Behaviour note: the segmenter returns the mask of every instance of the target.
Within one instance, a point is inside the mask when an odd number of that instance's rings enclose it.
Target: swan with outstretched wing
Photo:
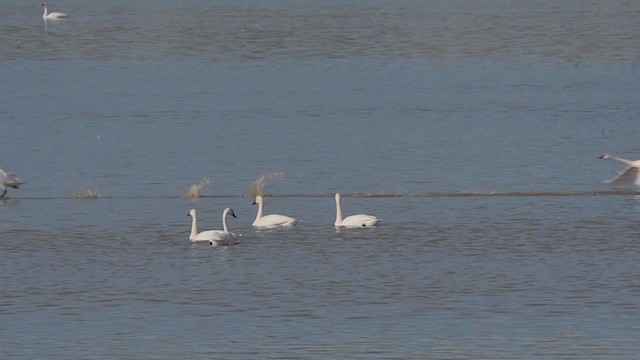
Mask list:
[[[618,183],[633,182],[635,185],[640,186],[640,160],[629,160],[625,159],[606,153],[602,155],[601,154],[600,159],[604,159],[615,160],[619,162],[623,163],[627,165],[623,170],[619,172],[617,176],[605,182],[610,183]]]

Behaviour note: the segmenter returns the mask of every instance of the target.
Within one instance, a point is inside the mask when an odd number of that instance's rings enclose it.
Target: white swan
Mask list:
[[[225,246],[234,245],[238,243],[236,239],[237,235],[229,231],[227,221],[227,217],[230,216],[236,217],[233,208],[226,208],[223,212],[222,220],[223,222],[223,231],[219,231],[215,233],[213,237],[210,241],[210,245],[215,246]]]
[[[287,227],[295,226],[300,220],[287,216],[275,214],[263,215],[264,207],[264,199],[261,195],[257,195],[253,204],[254,205],[258,204],[258,210],[255,221],[251,224],[255,227],[262,228]]]
[[[5,196],[7,192],[6,188],[8,187],[18,189],[20,185],[25,183],[18,178],[14,174],[5,172],[4,170],[0,169],[0,190],[2,193],[0,197],[1,198]]]
[[[64,13],[57,12],[53,12],[49,13],[48,10],[48,4],[47,0],[45,0],[43,4],[42,5],[44,8],[43,19],[59,19],[68,17],[68,15]]]
[[[343,219],[342,215],[341,198],[341,194],[337,192],[335,196],[336,206],[336,220],[334,225],[337,227],[368,227],[377,225],[382,219],[369,215],[361,214],[349,216]]]
[[[620,158],[610,154],[605,153],[599,157],[602,159],[609,159],[618,161],[623,163],[627,165],[617,176],[610,180],[606,181],[608,183],[620,183],[633,181],[635,185],[640,186],[640,160],[633,161]]]
[[[210,244],[214,246],[219,246],[232,245],[237,243],[236,240],[237,235],[228,231],[227,216],[237,217],[236,216],[232,208],[226,208],[223,213],[223,230],[209,230],[198,232],[197,219],[197,213],[196,209],[191,209],[187,215],[192,217],[192,224],[191,233],[189,238],[192,242],[203,241],[209,241]]]

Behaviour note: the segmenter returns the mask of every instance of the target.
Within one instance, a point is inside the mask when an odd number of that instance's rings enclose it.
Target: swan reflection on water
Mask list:
[[[49,13],[48,10],[48,2],[49,1],[45,0],[43,4],[42,5],[44,9],[43,15],[44,25],[44,30],[45,34],[48,34],[48,21],[51,20],[55,21],[67,18],[69,16],[65,13],[57,12],[53,12]]]

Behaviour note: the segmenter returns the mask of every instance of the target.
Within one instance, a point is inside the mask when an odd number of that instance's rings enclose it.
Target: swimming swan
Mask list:
[[[230,215],[236,218],[236,216],[232,208],[226,208],[223,213],[223,230],[209,230],[198,232],[197,219],[197,213],[196,209],[191,209],[187,215],[192,217],[192,224],[191,233],[189,238],[192,242],[201,241],[209,241],[210,245],[219,246],[232,245],[236,243],[236,239],[237,235],[228,231],[227,218]]]
[[[44,8],[43,19],[59,19],[68,17],[68,15],[64,13],[56,12],[48,13],[48,5],[47,0],[45,0],[43,4],[42,5]]]
[[[7,192],[6,188],[8,187],[18,189],[20,185],[25,184],[21,180],[14,175],[15,174],[5,172],[4,170],[0,169],[0,190],[2,193],[0,197],[1,198],[5,196]]]
[[[334,225],[337,227],[368,227],[377,225],[382,219],[369,215],[361,214],[349,216],[343,219],[342,215],[341,200],[341,193],[336,193],[335,197],[336,203],[336,220]]]
[[[640,160],[633,161],[620,158],[610,154],[605,153],[598,158],[603,159],[609,159],[618,161],[623,163],[627,165],[617,176],[610,180],[606,181],[608,183],[619,183],[628,182],[633,180],[635,185],[640,186]]]
[[[223,231],[218,230],[214,235],[210,241],[210,245],[215,246],[225,246],[234,245],[238,243],[236,240],[237,235],[229,231],[227,221],[227,217],[230,216],[236,217],[233,208],[226,208],[223,212],[222,220],[223,222]]]
[[[262,228],[287,227],[295,226],[300,220],[287,216],[275,214],[263,215],[264,207],[264,199],[261,195],[257,195],[252,205],[258,205],[258,210],[255,221],[251,224],[255,227]]]

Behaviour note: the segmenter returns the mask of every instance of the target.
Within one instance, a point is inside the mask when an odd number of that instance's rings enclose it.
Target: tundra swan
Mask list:
[[[336,220],[334,225],[337,227],[368,227],[377,225],[382,219],[369,215],[361,214],[349,216],[343,219],[342,213],[341,200],[341,194],[337,192],[335,196],[336,206]]]
[[[1,198],[5,196],[7,192],[6,188],[8,187],[18,189],[20,185],[25,184],[21,180],[14,175],[15,174],[5,172],[4,170],[0,169],[0,190],[2,193],[0,197]]]
[[[627,165],[617,176],[610,180],[606,181],[608,183],[619,183],[628,182],[633,180],[635,185],[640,186],[640,160],[635,160],[635,161],[623,159],[613,155],[605,153],[599,157],[602,159],[609,159],[618,161],[623,163]]]
[[[295,226],[298,222],[298,220],[294,218],[287,216],[275,214],[263,215],[264,207],[264,199],[262,195],[257,195],[252,205],[258,205],[258,210],[255,221],[251,224],[255,227],[262,228],[287,227]]]
[[[192,242],[201,241],[209,241],[211,245],[217,246],[232,245],[236,243],[235,239],[238,236],[228,231],[227,216],[237,217],[236,216],[232,208],[226,208],[223,213],[223,230],[209,230],[198,232],[197,219],[197,209],[191,209],[187,215],[192,217],[192,224],[191,233],[189,238]]]
[[[236,240],[237,235],[231,232],[230,233],[227,222],[227,217],[230,216],[236,217],[233,208],[226,208],[223,212],[222,220],[223,222],[223,230],[216,233],[210,241],[210,245],[215,246],[225,246],[234,245],[238,243]]]
[[[53,12],[49,13],[48,10],[48,4],[47,0],[45,0],[43,4],[42,5],[44,8],[43,19],[59,19],[68,17],[68,15],[64,13],[57,12]]]

